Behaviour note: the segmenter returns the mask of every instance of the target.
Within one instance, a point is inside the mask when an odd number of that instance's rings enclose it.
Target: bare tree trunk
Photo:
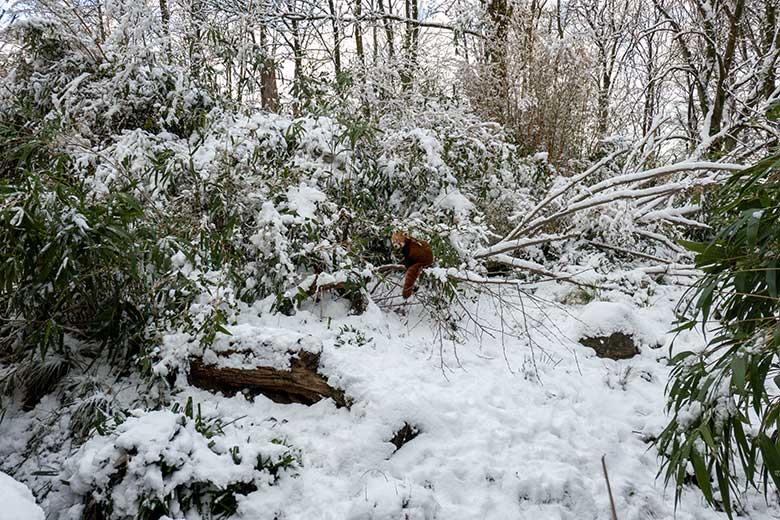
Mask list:
[[[332,55],[333,57],[335,74],[337,79],[341,76],[341,38],[337,13],[335,7],[334,0],[328,0],[328,6],[331,18],[331,24],[333,35],[333,50]]]
[[[405,90],[411,86],[412,80],[411,60],[412,32],[412,24],[407,20],[411,20],[412,14],[411,3],[417,0],[404,0],[404,14],[407,21],[405,25],[405,30],[403,48],[403,59],[404,61],[401,68],[401,81]]]
[[[417,59],[419,48],[419,44],[420,26],[415,24],[412,29],[411,63],[415,69],[417,65]],[[411,18],[415,21],[419,21],[419,5],[418,0],[412,0],[411,5],[412,9]]]
[[[723,54],[722,59],[717,60],[717,78],[715,94],[712,107],[712,116],[710,120],[710,135],[714,135],[720,132],[722,126],[724,111],[727,99],[727,78],[731,71],[736,48],[737,38],[740,31],[740,25],[744,8],[744,0],[736,0],[734,10],[729,17],[729,30],[727,42]],[[733,138],[722,139],[714,148],[717,149],[729,148],[733,142]]]
[[[166,37],[170,37],[170,29],[169,25],[170,17],[170,12],[168,6],[167,0],[159,0],[159,5],[161,16],[162,27]]]
[[[298,22],[294,19],[291,24],[292,28],[294,72],[293,83],[293,92],[295,97],[293,104],[293,115],[296,117],[300,115],[301,103],[301,97],[303,94],[303,59]]]
[[[260,45],[263,56],[263,63],[261,73],[261,101],[263,109],[273,112],[277,111],[278,99],[278,94],[276,80],[276,67],[272,56],[267,45],[267,36],[265,27],[261,27],[260,32]]]
[[[355,16],[354,29],[354,33],[356,52],[361,65],[365,65],[365,61],[362,28],[360,19],[362,15],[362,0],[355,0],[354,11]]]
[[[378,7],[380,14],[382,17],[388,51],[388,56],[391,62],[394,56],[394,36],[392,26],[389,21],[385,16],[385,11],[384,4],[383,0],[378,0]],[[392,11],[392,7],[389,5],[388,7],[390,11]]]
[[[100,41],[97,43],[101,44],[104,42],[106,37],[102,11],[102,3],[98,1],[97,6],[97,15],[98,21],[99,35]],[[160,0],[163,1],[165,0]]]
[[[378,28],[376,23],[373,23],[371,28],[372,32],[372,63],[375,68],[378,63],[378,51],[379,47],[378,36]],[[372,13],[376,12],[374,4],[374,0],[371,1],[370,9]]]
[[[486,8],[488,16],[491,22],[490,34],[485,43],[486,60],[490,76],[490,81],[494,83],[496,87],[492,96],[495,100],[496,108],[488,115],[504,123],[508,118],[509,94],[507,48],[508,42],[509,22],[511,14],[511,9],[508,0],[487,0]],[[531,9],[534,9],[536,0],[533,0]],[[530,22],[529,27],[534,26]]]
[[[608,130],[609,116],[609,96],[611,85],[611,76],[609,72],[608,60],[606,50],[603,45],[599,45],[599,74],[597,108],[597,129],[598,137],[602,138],[606,136]]]
[[[777,29],[777,9],[774,0],[765,0],[763,36],[763,52],[767,56],[780,46],[780,30]],[[766,75],[762,89],[762,94],[765,100],[771,95],[775,88],[776,78],[776,71],[774,66],[769,66],[766,71]]]
[[[561,0],[557,0],[556,7],[556,27],[559,40],[562,39],[564,35],[562,19],[561,6]]]
[[[650,131],[655,117],[655,62],[654,36],[651,32],[647,38],[647,47],[648,53],[647,57],[646,72],[645,104],[642,125],[642,132],[644,136]]]
[[[689,151],[693,151],[696,145],[696,141],[698,137],[698,125],[697,121],[698,119],[696,111],[697,104],[696,103],[694,86],[690,77],[688,77],[687,80],[688,88],[687,111],[687,117],[686,132],[689,142]]]
[[[202,41],[203,37],[202,33],[203,15],[203,0],[192,0],[190,4],[190,21],[192,25],[192,35],[189,39],[190,68],[193,76],[197,78],[201,76],[204,61]]]

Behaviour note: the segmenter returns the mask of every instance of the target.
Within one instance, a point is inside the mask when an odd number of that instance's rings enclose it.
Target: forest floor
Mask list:
[[[290,317],[267,312],[268,301],[246,308],[239,318],[244,335],[255,327],[260,335],[271,331],[310,335],[322,342],[321,371],[353,400],[351,407],[337,408],[331,399],[311,405],[279,404],[264,397],[225,397],[187,386],[176,399],[200,403],[203,414],[232,421],[248,435],[275,436],[299,451],[302,465],[275,484],[238,499],[241,519],[572,519],[610,519],[610,503],[601,463],[605,456],[618,519],[719,519],[727,516],[708,507],[696,492],[686,489],[675,512],[674,490],[657,477],[660,461],[650,440],[665,426],[664,390],[670,370],[666,363],[674,337],[674,349],[704,347],[700,331],[672,334],[675,306],[684,290],[684,286],[655,285],[630,296],[620,292],[603,292],[587,303],[572,303],[581,291],[559,283],[545,283],[532,296],[509,297],[501,309],[494,306],[495,300],[484,295],[469,308],[484,330],[466,316],[456,324],[467,339],[457,344],[441,338],[418,297],[381,308],[372,303],[363,315],[351,315],[341,302],[324,300]],[[577,338],[617,331],[633,334],[641,352],[633,358],[619,361],[597,357],[594,351],[579,344]],[[11,439],[2,456],[23,444],[31,423],[53,403],[45,401],[32,412],[11,411],[0,425],[0,437]],[[758,520],[780,517],[776,497],[767,504],[762,496],[750,492],[743,497],[746,516]],[[406,422],[420,433],[397,450],[390,440]],[[58,500],[54,492],[41,503],[55,519]],[[488,327],[503,327],[504,336]]]

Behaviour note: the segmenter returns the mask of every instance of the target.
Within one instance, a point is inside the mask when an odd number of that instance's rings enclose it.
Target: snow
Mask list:
[[[297,187],[290,187],[287,192],[288,208],[300,216],[306,219],[314,220],[316,217],[317,204],[326,201],[326,195],[319,190],[308,186],[302,183]]]
[[[321,347],[319,341],[311,335],[298,333],[287,330],[254,325],[251,321],[258,321],[251,313],[241,317],[249,321],[230,327],[230,336],[220,333],[212,346],[207,349],[203,357],[204,363],[226,368],[241,368],[248,369],[258,367],[270,367],[279,370],[289,370],[291,359],[299,350],[319,354]]]
[[[594,194],[616,186],[644,181],[655,178],[669,175],[673,173],[688,171],[700,171],[719,170],[733,172],[744,170],[746,167],[742,165],[730,163],[722,163],[703,161],[687,161],[637,172],[618,176],[611,177],[594,185],[589,187],[588,194],[576,198],[571,202],[576,202],[583,199],[588,195]]]
[[[198,421],[170,410],[147,412],[138,409],[131,418],[119,425],[115,436],[97,436],[86,443],[65,467],[71,490],[80,495],[88,495],[94,490],[104,491],[115,478],[118,482],[109,493],[115,515],[138,516],[141,501],[149,497],[163,498],[189,484],[209,482],[222,490],[231,483],[251,481],[255,476],[255,465],[259,455],[275,458],[287,450],[286,446],[259,439],[242,431],[239,437],[230,438],[232,446],[227,446],[199,430]],[[80,506],[75,506],[60,517],[77,519],[81,513]],[[223,431],[226,438],[237,432],[226,425]],[[235,457],[228,447],[234,447],[240,458]],[[123,472],[121,479],[115,476]]]
[[[272,298],[246,306],[228,326],[232,335],[219,334],[211,352],[219,361],[247,367],[260,362],[282,368],[289,366],[290,350],[302,348],[320,353],[322,374],[352,399],[352,406],[339,408],[329,398],[310,406],[276,403],[263,396],[221,396],[190,386],[180,377],[174,392],[176,402],[197,402],[205,420],[220,419],[223,432],[206,440],[180,412],[137,410],[110,435],[93,438],[68,459],[62,476],[71,486],[44,497],[44,506],[60,520],[79,518],[81,505],[62,508],[70,491],[79,495],[104,486],[129,453],[127,477],[110,492],[118,510],[133,516],[140,493],[167,493],[176,485],[203,480],[224,486],[235,481],[254,481],[258,489],[238,497],[238,519],[255,520],[432,519],[608,519],[609,501],[601,469],[601,457],[605,455],[618,514],[622,520],[723,520],[726,516],[705,506],[698,494],[686,490],[675,514],[673,491],[656,478],[660,461],[648,438],[658,434],[666,422],[664,388],[669,374],[668,349],[643,348],[635,358],[618,361],[600,358],[575,340],[584,333],[631,332],[643,346],[670,346],[675,305],[685,287],[654,286],[634,294],[608,290],[586,304],[556,303],[572,285],[551,281],[538,284],[534,293],[506,290],[504,311],[485,293],[466,305],[482,323],[495,328],[503,318],[507,337],[482,332],[463,314],[458,327],[470,331],[465,342],[439,341],[437,326],[414,296],[399,314],[371,304],[363,315],[354,315],[325,292],[318,302],[305,303],[293,317],[270,312]],[[279,456],[289,446],[300,454],[300,464],[277,480],[248,466],[255,455]],[[768,505],[754,492],[742,497],[752,520],[776,518],[777,504]],[[389,441],[406,422],[420,429],[419,435],[397,450]],[[673,347],[700,349],[705,344],[698,331],[680,332]],[[186,354],[193,348],[184,335],[171,334],[165,351]],[[7,424],[25,424],[12,414],[0,427],[0,435],[15,431]],[[177,467],[170,475],[161,475],[157,460]],[[236,464],[229,454],[235,445],[243,460]],[[641,272],[629,275],[641,281]]]
[[[647,316],[653,312],[642,309],[637,309],[626,303],[620,302],[611,302],[595,301],[589,303],[583,308],[580,317],[581,326],[577,335],[578,339],[583,337],[608,336],[616,332],[620,332],[632,336],[639,343],[653,347],[662,346],[664,341],[663,332],[653,327],[652,316]]]
[[[171,262],[173,266],[179,268],[183,267],[187,263],[187,259],[185,255],[182,251],[178,251],[173,255],[171,257]]]
[[[475,207],[475,205],[457,189],[447,191],[443,194],[437,204],[442,208],[452,211],[456,221],[456,223],[468,217],[469,213],[473,211]]]
[[[0,520],[44,520],[45,516],[44,511],[38,506],[32,493],[28,487],[3,472],[0,472],[0,508]]]
[[[413,137],[424,152],[427,166],[431,168],[435,168],[446,167],[442,159],[443,147],[440,141],[428,130],[420,128],[416,128],[408,132],[409,136]]]
[[[530,315],[537,345],[533,352],[520,338],[508,341],[506,359],[500,342],[487,337],[456,347],[461,366],[455,358],[452,344],[445,341],[441,357],[431,329],[418,323],[416,310],[406,317],[384,313],[373,304],[364,316],[348,316],[332,305],[300,312],[292,318],[272,315],[253,319],[253,327],[266,323],[295,334],[308,333],[322,339],[323,372],[354,399],[351,409],[338,408],[329,400],[310,406],[280,405],[260,396],[249,402],[242,395],[222,399],[189,387],[185,394],[227,418],[249,417],[256,425],[273,416],[275,432],[301,450],[304,459],[297,478],[270,492],[253,492],[240,500],[241,518],[273,518],[273,512],[282,511],[286,518],[358,519],[363,518],[475,519],[607,518],[609,505],[600,465],[605,454],[620,518],[715,519],[723,515],[704,507],[694,494],[686,494],[675,518],[672,490],[665,490],[655,476],[660,462],[644,439],[659,432],[665,422],[663,389],[669,370],[664,361],[666,350],[644,349],[636,358],[624,361],[602,360],[574,341],[581,331],[634,331],[645,344],[669,343],[676,292],[663,291],[647,306],[632,305],[628,300],[593,302],[583,306],[546,306]],[[420,428],[421,434],[396,452],[388,441],[405,421]],[[364,345],[336,342],[344,324],[363,331],[372,339]],[[771,512],[756,499],[750,502],[754,519],[771,518]],[[682,347],[702,341],[694,332],[677,339]],[[484,316],[498,315],[483,301]]]

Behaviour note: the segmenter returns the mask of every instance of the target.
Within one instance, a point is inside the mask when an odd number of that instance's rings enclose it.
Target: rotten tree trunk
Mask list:
[[[231,394],[247,389],[256,394],[262,394],[279,403],[300,403],[310,405],[324,398],[331,398],[339,406],[347,406],[347,401],[342,391],[329,385],[324,377],[317,372],[319,364],[319,354],[301,351],[291,361],[289,370],[280,370],[269,367],[260,367],[248,369],[221,367],[214,365],[206,365],[200,357],[191,360],[188,381],[193,385],[203,389]]]

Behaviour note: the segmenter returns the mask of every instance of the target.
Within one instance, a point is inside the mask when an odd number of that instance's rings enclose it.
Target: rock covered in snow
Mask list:
[[[647,325],[647,321],[642,319],[638,314],[635,308],[625,303],[614,302],[594,301],[585,306],[579,319],[580,323],[576,338],[580,343],[595,350],[598,356],[614,359],[625,359],[630,358],[639,353],[639,345],[645,345],[654,348],[663,340],[655,329]]]
[[[0,472],[0,505],[0,520],[44,520],[45,515],[42,509],[37,505],[32,493],[28,487],[17,481],[7,474]]]
[[[614,359],[628,359],[638,354],[639,350],[631,336],[620,332],[615,332],[607,336],[601,336],[580,338],[579,342],[583,345],[594,349],[598,357]]]

